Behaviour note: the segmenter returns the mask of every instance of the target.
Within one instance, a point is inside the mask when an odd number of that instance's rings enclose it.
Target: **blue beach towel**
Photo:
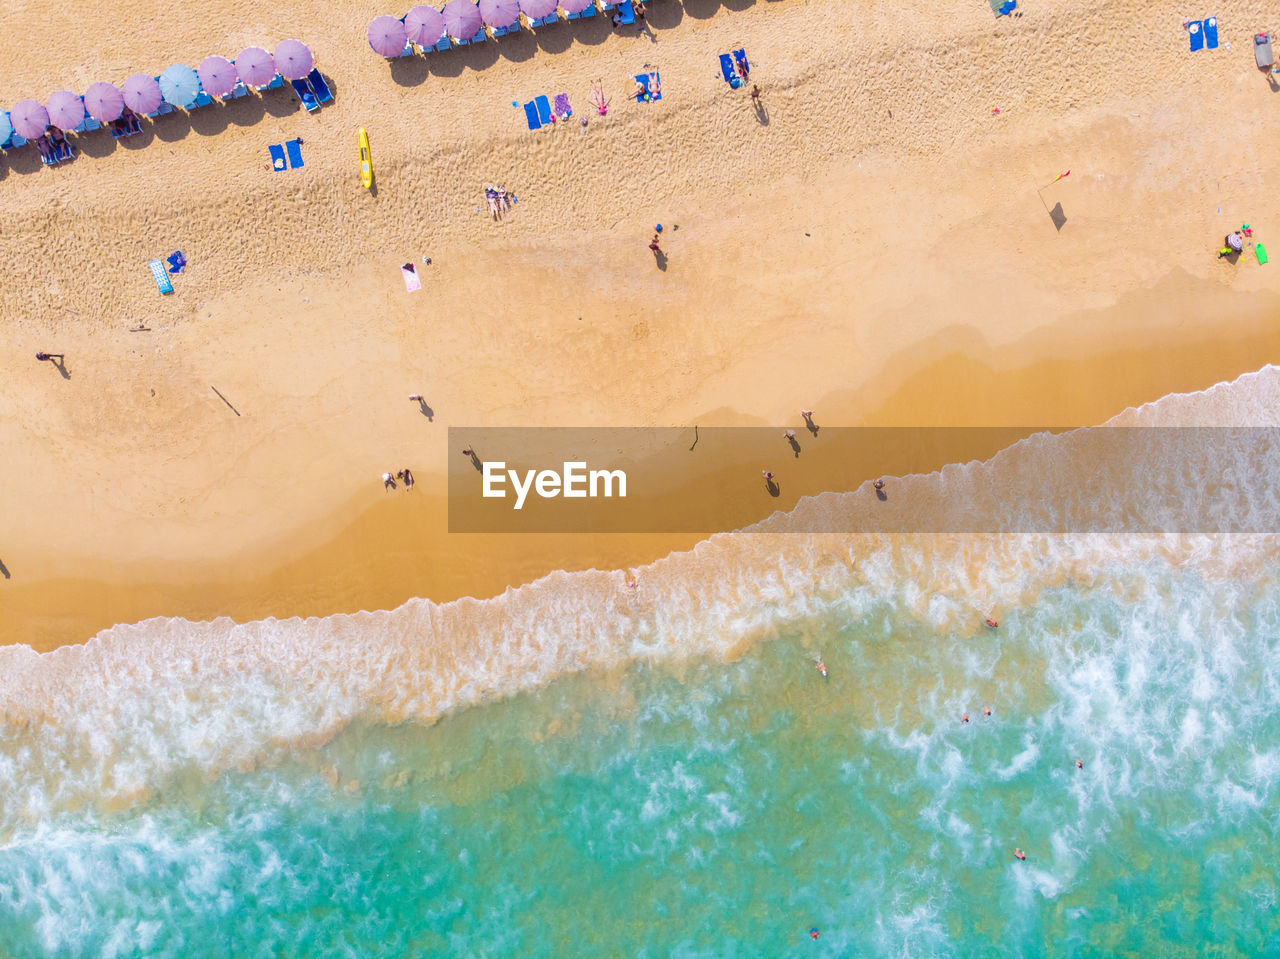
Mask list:
[[[524,109],[528,124],[529,130],[537,130],[542,126],[542,122],[538,114],[537,108],[534,102],[531,101],[524,104]]]
[[[288,157],[291,169],[296,169],[301,168],[304,164],[301,153],[301,142],[298,138],[284,142]]]
[[[543,125],[551,121],[552,113],[549,98],[544,95],[540,95],[533,100],[536,107],[539,119]]]
[[[737,75],[732,58],[728,53],[719,55],[720,64],[723,78],[729,85],[735,89],[741,85],[741,81]]]
[[[173,292],[173,287],[165,270],[164,261],[156,259],[148,262],[148,265],[159,290],[163,294],[169,294]]]
[[[1193,52],[1203,49],[1205,41],[1201,21],[1190,21],[1188,25],[1190,44],[1190,50]]]
[[[272,159],[272,171],[279,172],[286,169],[286,161],[285,152],[283,146],[278,144],[268,146],[269,152]]]
[[[169,265],[168,273],[173,274],[181,273],[185,267],[186,261],[184,254],[180,251],[176,251],[165,259]]]
[[[1205,19],[1203,24],[1205,44],[1208,49],[1216,49],[1219,45],[1217,24],[1216,17],[1210,17]]]
[[[641,93],[636,96],[637,102],[650,102],[662,99],[661,91],[655,96],[651,96],[648,92],[648,82],[651,75],[648,74],[635,75],[635,80],[645,86],[645,92]],[[656,70],[651,76],[658,78]]]
[[[736,65],[745,65],[747,73],[751,67],[745,53],[745,48],[740,48],[740,49],[733,51],[733,57]]]

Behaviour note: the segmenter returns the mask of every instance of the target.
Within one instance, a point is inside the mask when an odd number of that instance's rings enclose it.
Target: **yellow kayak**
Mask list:
[[[361,166],[362,185],[368,189],[372,187],[373,178],[369,140],[365,128],[359,128],[359,143]]]

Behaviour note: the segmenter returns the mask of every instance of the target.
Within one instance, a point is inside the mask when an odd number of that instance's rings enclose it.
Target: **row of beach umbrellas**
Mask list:
[[[375,52],[387,58],[398,56],[409,42],[425,48],[435,45],[444,35],[461,40],[469,40],[485,26],[500,30],[516,25],[521,14],[533,21],[552,15],[558,7],[570,14],[579,13],[593,5],[594,0],[478,0],[449,0],[441,10],[427,5],[414,6],[402,19],[387,15],[376,17],[369,26],[368,39]]]
[[[242,50],[234,62],[220,56],[206,57],[195,70],[181,63],[169,67],[157,78],[144,73],[133,74],[120,86],[102,81],[91,84],[83,96],[64,90],[52,94],[44,105],[33,99],[20,101],[7,116],[0,110],[0,142],[7,141],[13,132],[27,140],[42,136],[50,126],[72,131],[83,122],[86,113],[101,124],[118,120],[126,107],[138,114],[154,113],[163,102],[182,108],[190,108],[202,91],[211,96],[222,98],[231,94],[239,82],[256,89],[268,86],[278,73],[287,80],[304,79],[314,67],[313,55],[306,45],[296,40],[286,40],[278,44],[273,54],[257,46]]]

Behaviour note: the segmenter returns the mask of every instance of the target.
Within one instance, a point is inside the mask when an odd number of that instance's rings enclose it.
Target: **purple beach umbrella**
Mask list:
[[[251,47],[242,50],[235,60],[235,67],[242,81],[248,86],[257,89],[270,85],[276,74],[275,61],[270,52],[258,47]]]
[[[224,57],[214,55],[205,58],[197,68],[197,73],[204,91],[211,96],[223,98],[230,94],[238,81],[238,77],[235,66]]]
[[[579,13],[591,6],[593,6],[594,0],[559,0],[559,7],[567,13]]]
[[[556,11],[557,0],[519,0],[519,5],[522,13],[531,20],[537,20],[552,14]]]
[[[36,101],[28,99],[21,101],[14,106],[10,115],[10,120],[15,132],[20,136],[26,139],[34,139],[44,134],[49,124],[49,115],[44,106]]]
[[[483,22],[478,8],[472,0],[450,0],[443,9],[442,13],[447,33],[452,37],[459,40],[469,40],[481,29]]]
[[[122,93],[115,85],[108,82],[101,81],[91,84],[84,95],[84,105],[90,116],[102,123],[109,123],[119,118],[123,114],[124,102]]]
[[[160,106],[163,98],[162,92],[156,79],[149,75],[142,73],[131,75],[121,87],[125,105],[138,114],[149,114],[155,112]]]
[[[274,55],[276,67],[281,76],[288,80],[298,80],[306,78],[314,66],[314,59],[312,53],[306,45],[295,39],[288,39],[277,45]]]
[[[510,26],[518,22],[520,10],[518,0],[479,0],[478,8],[484,23],[490,27],[503,28]]]
[[[52,94],[46,103],[46,107],[50,125],[63,130],[73,130],[84,121],[85,113],[85,108],[81,97],[70,91],[63,90]]]
[[[444,20],[440,11],[430,6],[420,5],[412,8],[406,15],[404,22],[409,40],[422,47],[433,46],[444,34]]]
[[[368,41],[375,52],[387,58],[398,57],[403,51],[406,44],[406,31],[405,24],[397,18],[387,15],[374,18],[368,29]]]

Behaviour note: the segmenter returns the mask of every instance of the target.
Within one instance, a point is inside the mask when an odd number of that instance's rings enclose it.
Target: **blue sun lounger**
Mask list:
[[[543,124],[538,114],[536,105],[532,100],[524,104],[524,109],[526,116],[529,130],[535,130],[540,129]]]
[[[1190,21],[1188,25],[1190,48],[1192,52],[1198,51],[1204,48],[1205,41],[1201,21]]]
[[[291,83],[293,88],[299,97],[303,105],[308,112],[312,112],[319,109],[319,103],[314,92],[305,80],[293,80]]]
[[[269,145],[269,151],[272,162],[272,168],[274,172],[279,172],[287,169],[286,158],[284,148],[281,144]]]
[[[156,259],[149,262],[148,265],[159,290],[163,294],[169,294],[173,293],[173,287],[165,269],[164,261],[160,259]]]
[[[1205,19],[1203,24],[1204,32],[1205,45],[1207,49],[1215,49],[1219,46],[1217,18],[1212,16]]]
[[[440,52],[450,50],[452,45],[446,32],[433,47],[434,50]]]
[[[634,10],[631,0],[625,0],[618,4],[618,8],[621,13],[621,25],[631,25],[636,22]]]
[[[284,82],[283,78],[278,72],[265,89],[272,90],[277,89],[282,87]]]
[[[318,69],[313,69],[307,78],[307,80],[315,94],[319,103],[324,104],[333,101],[333,94]]]
[[[296,169],[301,168],[304,164],[301,153],[301,142],[299,139],[287,140],[284,145],[287,153],[291,169]]]

